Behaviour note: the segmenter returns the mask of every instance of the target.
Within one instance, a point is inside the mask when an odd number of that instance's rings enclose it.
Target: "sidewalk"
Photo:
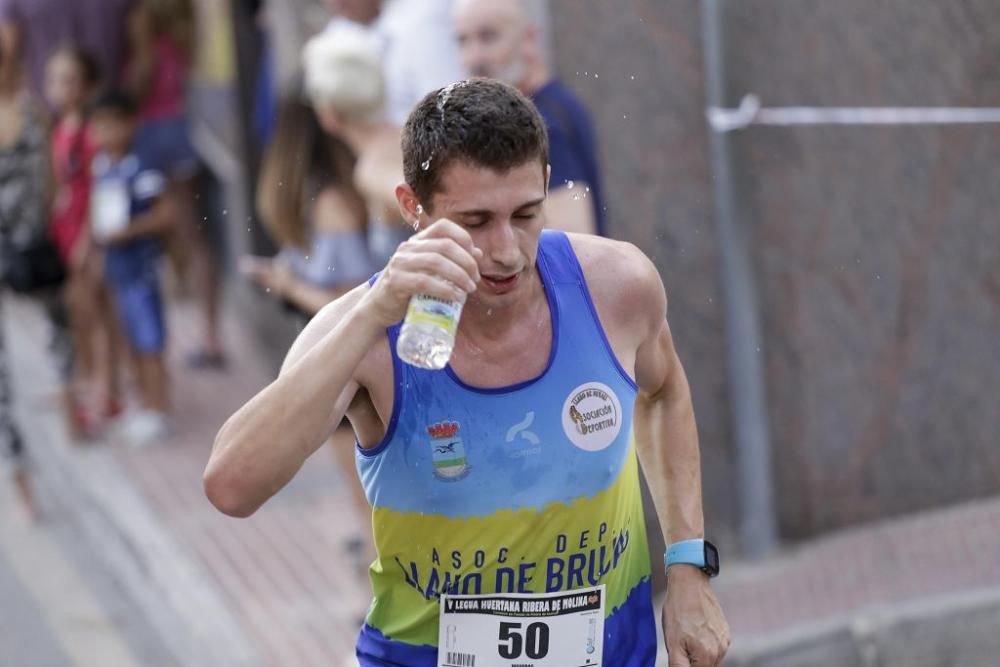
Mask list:
[[[215,434],[224,420],[272,378],[248,332],[235,321],[227,321],[227,340],[231,363],[227,373],[186,370],[182,357],[198,340],[194,315],[189,304],[174,305],[170,312],[172,392],[176,416],[176,434],[163,444],[136,451],[111,441],[75,447],[67,441],[54,407],[37,403],[56,389],[46,351],[47,325],[32,303],[10,299],[6,304],[10,352],[20,416],[37,469],[47,520],[64,520],[63,510],[84,526],[88,539],[96,542],[140,610],[170,647],[172,662],[179,665],[267,664],[272,665],[340,665],[353,649],[359,617],[368,603],[367,582],[359,579],[342,554],[342,542],[362,528],[343,507],[348,502],[330,453],[323,449],[309,460],[295,480],[249,520],[236,520],[221,514],[206,501],[200,480]]]
[[[751,637],[786,630],[794,625],[855,615],[861,610],[964,592],[972,593],[988,589],[1000,589],[1000,499],[988,499],[844,531],[820,539],[760,563],[740,564],[726,568],[716,587],[736,636]]]
[[[361,613],[368,601],[367,581],[357,575],[343,552],[343,542],[362,528],[348,510],[349,500],[330,452],[323,449],[310,459],[292,483],[249,519],[239,520],[220,515],[203,496],[200,479],[215,433],[227,417],[273,377],[248,330],[230,312],[225,329],[231,363],[228,372],[192,372],[183,367],[182,357],[197,341],[196,321],[190,304],[175,304],[170,310],[171,362],[177,433],[168,443],[136,451],[113,441],[78,447],[67,442],[59,418],[47,397],[55,389],[50,360],[44,348],[48,327],[32,302],[10,299],[4,305],[19,414],[38,473],[46,525],[68,523],[96,551],[126,601],[115,611],[101,598],[84,604],[109,633],[104,649],[117,658],[88,662],[69,657],[69,663],[108,665],[348,665]],[[726,563],[716,588],[735,632],[734,653],[760,639],[833,619],[856,617],[860,610],[1000,586],[1000,500],[985,501],[844,532],[759,563]],[[3,577],[11,552],[29,562],[24,540],[0,539],[0,590],[38,601],[31,626],[65,636],[64,646],[80,640],[56,627],[43,605],[63,595],[59,586],[25,592],[26,568],[10,567],[19,583]],[[92,583],[86,571],[76,577],[80,589]],[[0,620],[12,612],[0,601]]]

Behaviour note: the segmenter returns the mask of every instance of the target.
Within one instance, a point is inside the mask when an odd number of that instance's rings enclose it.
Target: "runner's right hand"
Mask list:
[[[472,238],[466,229],[448,219],[440,219],[401,244],[389,261],[363,302],[375,313],[381,324],[387,327],[399,321],[404,317],[410,298],[416,294],[425,294],[447,300],[458,300],[475,291],[480,279],[478,259],[482,257],[482,251],[474,245]]]

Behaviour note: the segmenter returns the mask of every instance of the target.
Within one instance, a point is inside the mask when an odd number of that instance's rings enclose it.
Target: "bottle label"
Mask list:
[[[452,336],[456,336],[462,305],[459,301],[449,301],[426,295],[416,295],[411,299],[404,323],[411,324],[430,324],[440,328]]]

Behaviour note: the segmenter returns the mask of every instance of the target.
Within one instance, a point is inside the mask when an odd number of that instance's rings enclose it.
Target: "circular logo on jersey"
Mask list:
[[[581,385],[572,391],[565,402],[562,411],[562,421],[565,433],[575,446],[587,451],[599,451],[609,446],[619,434],[622,424],[622,409],[619,399],[611,388],[601,383],[593,382]]]

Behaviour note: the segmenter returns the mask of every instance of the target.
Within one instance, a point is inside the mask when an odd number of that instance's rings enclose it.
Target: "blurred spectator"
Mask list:
[[[375,268],[382,268],[398,246],[412,231],[400,214],[394,190],[404,180],[399,127],[384,118],[384,80],[378,45],[370,33],[350,23],[343,22],[329,28],[309,41],[303,49],[304,86],[321,127],[330,135],[342,138],[357,158],[351,178],[366,206],[368,249]],[[335,443],[333,450],[345,479],[350,480],[353,502],[361,516],[370,516],[370,509],[356,473],[353,448],[340,446]],[[359,564],[374,555],[370,534],[364,533],[349,546],[358,558]]]
[[[413,107],[428,93],[465,77],[451,27],[451,0],[326,0],[327,7],[337,16],[330,24],[332,29],[346,20],[366,27],[374,39],[381,56],[385,85],[385,118],[398,126],[402,126]]]
[[[55,120],[50,142],[51,165],[55,192],[49,219],[49,228],[68,273],[65,296],[72,342],[71,368],[65,369],[64,401],[69,433],[76,439],[92,431],[102,420],[116,416],[122,410],[118,395],[116,329],[108,326],[110,309],[100,275],[100,255],[93,252],[86,226],[90,197],[92,159],[96,150],[85,121],[84,108],[99,79],[96,60],[73,46],[64,46],[54,53],[46,68],[46,98]],[[100,382],[96,407],[80,400],[76,386],[83,380]],[[58,312],[52,322],[59,327],[63,317]]]
[[[24,244],[45,233],[44,205],[45,197],[44,184],[46,180],[45,137],[42,125],[23,91],[9,79],[0,79],[0,268],[6,276],[9,251],[14,243]],[[22,437],[13,415],[11,384],[4,340],[4,327],[0,325],[0,473],[10,471],[20,498],[23,511],[28,518],[34,518],[37,511],[33,496]],[[0,51],[0,68],[8,57]]]
[[[240,265],[247,275],[277,298],[285,299],[308,319],[333,299],[368,279],[377,270],[369,256],[365,231],[365,203],[352,184],[354,158],[347,146],[340,140],[324,133],[312,108],[296,94],[284,99],[280,107],[275,136],[265,155],[258,190],[258,208],[264,225],[281,250],[276,259],[245,257]]]
[[[0,80],[14,80],[23,66],[27,69],[31,91],[41,99],[44,91],[44,69],[53,52],[64,44],[73,44],[96,57],[106,85],[117,83],[126,51],[126,25],[129,13],[137,0],[0,0],[0,50],[4,57],[0,58]]]
[[[274,131],[277,114],[277,101],[278,85],[271,23],[273,14],[268,5],[262,0],[256,3],[256,9],[254,13],[260,41],[260,52],[254,82],[252,125],[256,139],[262,147],[268,145]]]
[[[186,85],[194,38],[194,15],[190,0],[140,0],[129,19],[129,30],[131,53],[127,68],[127,82],[132,95],[139,105],[139,123],[137,142],[149,160],[172,179],[190,180],[199,167],[199,161],[189,139],[186,114]]]
[[[94,161],[94,181],[91,199],[91,223],[94,240],[105,247],[105,279],[114,296],[120,321],[130,348],[141,408],[132,411],[123,418],[120,432],[133,445],[142,447],[169,434],[167,376],[164,358],[166,339],[163,306],[158,276],[159,241],[170,229],[174,216],[169,197],[165,196],[166,182],[164,175],[149,164],[136,142],[137,106],[124,92],[111,91],[96,99],[92,106],[90,125],[99,152]]]
[[[187,81],[193,57],[195,33],[195,11],[191,0],[139,0],[129,20],[131,56],[127,68],[127,80],[131,91],[139,106],[139,123],[136,146],[148,164],[167,176],[172,201],[176,208],[178,222],[168,242],[170,256],[180,284],[193,284],[202,309],[204,328],[200,348],[189,356],[189,364],[197,368],[223,368],[225,363],[219,332],[219,289],[216,263],[207,236],[199,232],[196,201],[196,184],[201,162],[191,143],[187,113]],[[194,269],[194,281],[190,280],[189,268]]]
[[[358,158],[353,173],[354,185],[364,198],[367,207],[369,251],[377,267],[384,266],[400,242],[406,239],[412,231],[401,216],[394,193],[397,185],[403,182],[400,128],[384,119],[384,82],[377,44],[367,32],[355,26],[342,23],[325,31],[308,42],[303,51],[305,88],[321,125],[326,132],[342,138]]]
[[[523,0],[455,0],[454,23],[462,61],[472,75],[496,78],[517,87],[532,99],[546,123],[549,138],[550,190],[546,205],[547,224],[551,228],[606,235],[605,216],[594,132],[585,106],[564,84],[554,77],[546,60],[539,27],[532,21]]]
[[[300,313],[304,322],[311,318],[326,304],[367,280],[377,269],[368,252],[364,201],[353,185],[354,156],[342,141],[325,133],[311,107],[297,95],[289,95],[281,103],[273,142],[265,154],[258,191],[258,207],[264,226],[282,250],[275,259],[244,257],[241,261],[241,270],[273,296],[282,299]],[[359,516],[366,517],[370,510],[354,466],[353,431],[346,426],[335,433],[332,449]],[[374,559],[374,552],[369,533],[363,531],[345,542],[345,549],[361,570]]]

